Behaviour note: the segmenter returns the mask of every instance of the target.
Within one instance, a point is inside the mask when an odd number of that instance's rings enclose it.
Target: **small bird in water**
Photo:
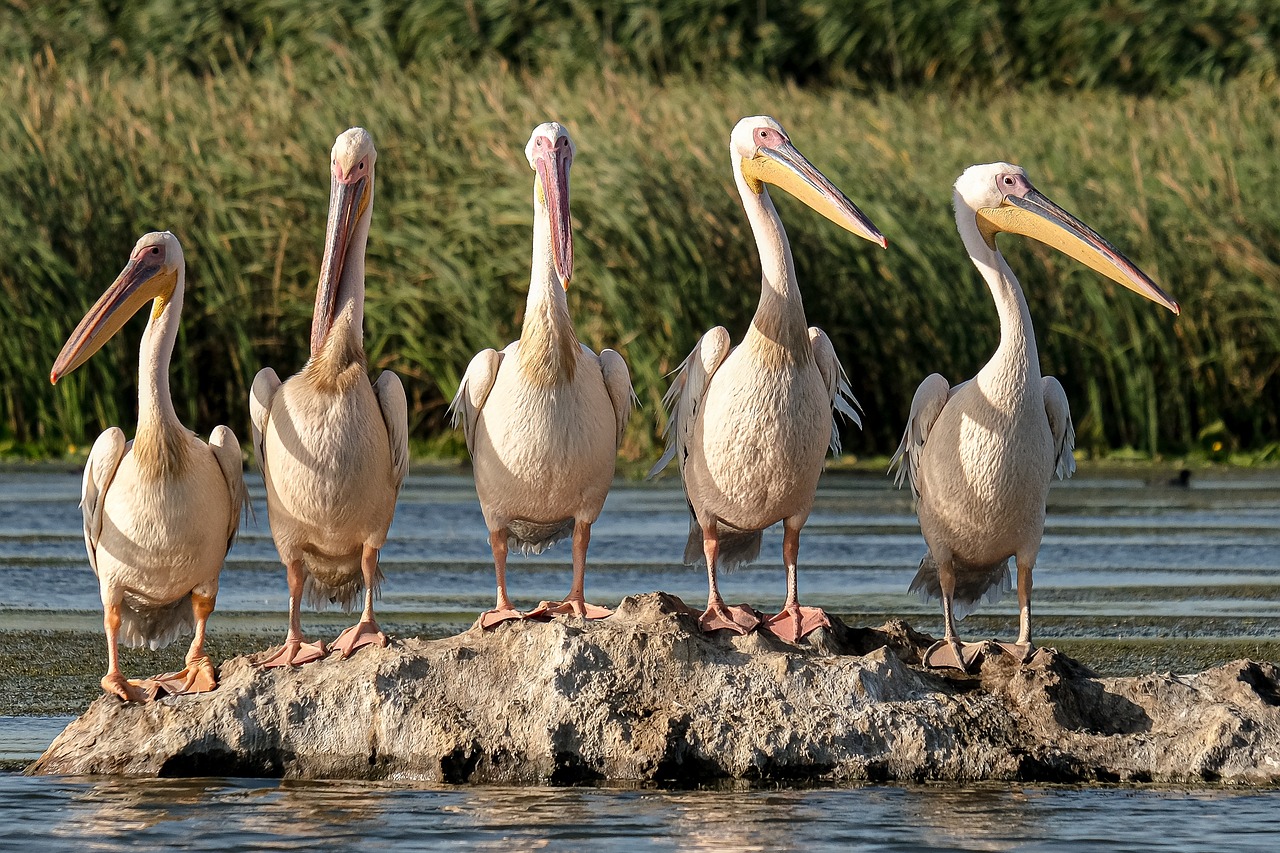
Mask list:
[[[207,444],[181,424],[170,396],[168,370],[177,335],[185,288],[185,263],[179,239],[167,231],[148,233],[138,240],[124,269],[76,327],[49,373],[52,384],[88,361],[139,310],[148,304],[152,307],[140,347],[138,427],[131,442],[117,426],[105,430],[94,443],[84,473],[81,505],[86,548],[101,589],[109,666],[101,681],[102,689],[127,701],[214,689],[217,683],[215,670],[204,650],[207,622],[214,609],[221,568],[237,532],[246,497],[239,442],[228,426],[215,426]],[[128,647],[162,648],[195,626],[184,670],[140,681],[126,679],[121,671],[117,646],[122,637]]]
[[[954,622],[980,600],[997,598],[1010,588],[1008,559],[1016,559],[1020,620],[1018,640],[1000,647],[1022,662],[1033,653],[1030,610],[1033,572],[1043,533],[1051,477],[1067,478],[1075,471],[1073,426],[1064,389],[1054,377],[1041,377],[1035,334],[1023,290],[995,244],[998,233],[1021,234],[1043,242],[1177,314],[1180,307],[1144,273],[1095,232],[1035,189],[1022,168],[1004,162],[969,167],[954,185],[954,204],[957,226],[969,256],[989,286],[1000,318],[1001,338],[995,354],[973,379],[952,387],[939,373],[928,376],[916,390],[904,435],[890,466],[898,466],[897,483],[910,482],[928,550],[909,589],[942,600],[946,636],[923,657],[926,665],[969,669],[981,644],[961,644]]]
[[[570,614],[591,619],[608,617],[611,610],[585,602],[584,577],[591,526],[598,518],[611,485],[616,457],[635,400],[627,367],[620,353],[606,348],[598,355],[577,339],[565,296],[573,274],[573,246],[569,202],[569,175],[576,149],[563,125],[549,121],[534,129],[524,152],[533,172],[534,221],[532,275],[520,338],[500,352],[486,348],[471,360],[451,406],[455,426],[460,421],[473,462],[476,488],[488,530],[497,579],[496,605],[479,617],[478,624],[486,629],[511,619],[549,614]],[[568,596],[560,602],[546,602],[524,615],[511,603],[506,590],[506,564],[510,547],[538,554],[572,535],[573,582]]]
[[[781,520],[784,524],[783,559],[787,574],[787,596],[782,612],[764,621],[764,628],[793,643],[829,621],[820,609],[798,605],[797,568],[800,532],[811,511],[827,450],[840,451],[835,416],[841,414],[860,425],[856,401],[828,336],[807,324],[789,242],[765,184],[779,186],[845,229],[885,248],[887,241],[864,214],[793,146],[788,135],[774,118],[757,116],[742,119],[731,132],[730,151],[734,178],[755,238],[763,269],[760,303],[743,341],[734,348],[724,326],[708,331],[682,365],[664,400],[668,404],[667,449],[649,476],[677,459],[690,511],[690,528],[684,555],[686,565],[706,564],[709,584],[708,605],[699,622],[705,631],[725,629],[742,634],[761,624],[752,608],[726,605],[717,586],[717,574],[757,558],[764,529]]]
[[[370,133],[356,126],[339,135],[331,151],[331,197],[325,244],[310,341],[310,357],[301,371],[282,383],[272,368],[264,368],[256,375],[249,400],[255,452],[266,485],[269,522],[281,562],[285,565],[290,596],[288,633],[284,645],[259,663],[267,667],[305,664],[329,653],[323,643],[306,643],[299,623],[302,598],[321,608],[335,602],[349,611],[363,590],[365,607],[358,623],[344,631],[332,645],[344,658],[364,645],[386,646],[387,640],[374,618],[373,603],[382,578],[378,563],[408,466],[407,401],[399,378],[384,370],[374,385],[369,382],[363,342],[365,251],[371,223],[376,152]]]

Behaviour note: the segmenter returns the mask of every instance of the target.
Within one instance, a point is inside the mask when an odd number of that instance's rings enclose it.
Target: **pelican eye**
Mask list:
[[[157,255],[161,252],[160,251],[159,247],[152,247],[150,251],[152,255]]]

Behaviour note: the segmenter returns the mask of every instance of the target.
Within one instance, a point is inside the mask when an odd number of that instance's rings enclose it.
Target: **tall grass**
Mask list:
[[[892,449],[917,382],[936,369],[955,381],[973,374],[995,347],[998,327],[989,295],[963,253],[950,211],[950,184],[971,163],[1005,158],[1023,164],[1044,192],[1094,225],[1183,303],[1180,320],[1038,244],[1007,238],[1002,247],[1025,286],[1037,324],[1043,368],[1060,376],[1071,400],[1081,447],[1176,451],[1196,444],[1205,429],[1245,446],[1259,446],[1280,434],[1280,173],[1272,153],[1280,142],[1280,92],[1248,82],[1189,86],[1179,95],[1154,100],[1106,92],[1054,94],[1041,89],[993,95],[864,95],[774,83],[736,74],[662,84],[630,73],[517,74],[502,66],[369,69],[351,57],[330,53],[324,66],[232,67],[202,79],[158,62],[138,71],[36,62],[16,65],[0,84],[0,181],[10,192],[0,211],[0,434],[57,447],[85,442],[104,424],[133,422],[138,321],[82,370],[50,389],[46,373],[67,333],[122,265],[138,234],[168,227],[182,238],[188,263],[188,297],[173,389],[181,415],[201,432],[226,421],[247,439],[245,390],[256,368],[269,363],[285,376],[303,363],[324,226],[328,150],[337,131],[357,122],[371,129],[379,148],[365,340],[373,366],[394,368],[406,379],[414,436],[444,433],[443,407],[473,352],[516,338],[528,279],[532,175],[521,153],[531,127],[554,116],[568,125],[579,148],[572,181],[577,277],[568,295],[585,342],[622,349],[645,407],[632,425],[624,452],[642,457],[655,447],[664,380],[706,328],[723,322],[739,337],[759,296],[759,271],[753,242],[731,182],[726,137],[740,115],[776,114],[809,157],[872,217],[891,241],[886,252],[841,231],[778,191],[774,194],[791,236],[808,317],[831,334],[867,412],[865,433],[848,436],[848,448],[859,455]]]
[[[261,69],[289,60],[308,63],[317,53],[338,52],[382,65],[438,65],[497,60],[534,73],[551,67],[562,73],[629,71],[657,79],[677,71],[715,76],[727,68],[784,79],[861,86],[1005,87],[1035,81],[1070,87],[1116,86],[1135,92],[1161,91],[1187,79],[1216,82],[1244,73],[1275,78],[1280,65],[1280,7],[1272,0],[862,0],[537,0],[356,0],[352,2],[281,0],[12,0],[0,9],[0,57],[21,61],[48,50],[61,61],[114,62],[137,69],[155,60],[201,74],[241,64]]]

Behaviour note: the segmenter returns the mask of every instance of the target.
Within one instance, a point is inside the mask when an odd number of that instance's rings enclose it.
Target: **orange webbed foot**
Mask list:
[[[274,668],[303,665],[326,657],[328,652],[323,642],[311,643],[306,643],[300,640],[288,640],[278,649],[266,652],[255,660],[254,664],[262,668]]]
[[[831,622],[823,610],[815,607],[803,607],[798,605],[790,608],[785,608],[780,613],[765,620],[763,628],[781,639],[797,644],[801,639],[820,627],[831,627]]]
[[[343,631],[331,647],[332,651],[337,651],[342,659],[349,657],[356,649],[370,645],[376,645],[384,648],[389,644],[386,636],[375,620],[362,620],[355,625]]]
[[[571,615],[586,619],[603,619],[612,615],[613,611],[606,607],[589,604],[585,600],[571,599],[560,601],[543,601],[533,610],[526,614],[524,618],[536,618],[560,615]]]
[[[709,606],[699,619],[699,625],[704,632],[709,632],[717,630],[728,630],[743,636],[758,627],[762,623],[759,614],[752,608],[747,605],[730,606],[721,604]]]

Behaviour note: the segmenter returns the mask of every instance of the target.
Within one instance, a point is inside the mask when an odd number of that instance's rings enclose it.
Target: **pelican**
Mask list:
[[[482,614],[477,622],[483,629],[527,615],[568,614],[594,619],[610,616],[611,610],[585,602],[584,574],[591,527],[600,514],[613,477],[615,460],[632,408],[633,393],[628,369],[620,353],[606,348],[598,355],[577,340],[565,296],[573,271],[573,249],[569,202],[569,173],[576,149],[565,129],[555,121],[536,126],[524,150],[533,171],[534,222],[532,274],[520,338],[500,352],[486,348],[472,359],[451,405],[455,426],[460,420],[473,462],[476,487],[489,534],[497,581],[496,607]],[[560,602],[545,602],[529,614],[521,614],[507,597],[505,573],[509,548],[538,553],[571,535],[572,539],[573,581],[568,596]]]
[[[779,123],[768,116],[744,117],[732,131],[730,149],[734,178],[757,243],[763,269],[759,307],[742,342],[731,350],[729,333],[722,325],[706,333],[682,365],[664,400],[671,412],[667,427],[668,446],[650,476],[677,457],[692,518],[684,558],[687,565],[706,562],[709,585],[708,605],[699,622],[704,630],[726,629],[745,634],[760,623],[751,608],[726,606],[717,587],[717,573],[757,558],[763,529],[781,520],[784,524],[783,560],[787,571],[787,596],[783,611],[765,621],[765,628],[792,642],[829,623],[821,609],[799,607],[796,575],[800,532],[811,510],[827,450],[840,450],[834,415],[841,414],[860,425],[857,405],[829,338],[819,328],[807,326],[789,243],[765,183],[783,188],[848,231],[886,248],[887,242],[871,221],[796,149]]]
[[[953,387],[939,374],[928,375],[915,393],[906,430],[891,464],[898,466],[897,484],[909,479],[928,551],[909,589],[942,600],[946,636],[925,654],[926,665],[968,669],[979,645],[960,643],[953,623],[982,598],[995,599],[1010,589],[1008,558],[1016,559],[1020,620],[1018,641],[1001,647],[1021,661],[1032,654],[1030,608],[1033,570],[1043,533],[1049,484],[1053,476],[1068,477],[1074,472],[1074,431],[1065,392],[1056,378],[1040,375],[1034,330],[1022,288],[996,246],[996,235],[1003,232],[1025,235],[1049,245],[1177,314],[1180,307],[1137,267],[1099,235],[1034,189],[1023,169],[1005,162],[967,168],[955,184],[954,205],[958,229],[970,257],[992,292],[1001,324],[1001,341],[994,355],[973,379]]]
[[[303,598],[318,608],[336,602],[349,612],[363,589],[365,607],[358,623],[342,632],[332,646],[345,658],[364,645],[388,643],[374,617],[373,602],[382,578],[378,563],[408,466],[407,401],[399,378],[385,370],[374,385],[369,382],[363,339],[365,251],[372,213],[376,151],[370,134],[357,126],[339,135],[331,151],[331,196],[325,245],[310,340],[310,357],[302,370],[283,383],[271,367],[263,368],[254,379],[250,401],[255,453],[266,484],[269,522],[280,559],[286,568],[290,599],[288,633],[283,647],[260,662],[267,667],[305,664],[328,654],[323,642],[307,643],[300,628],[300,606]]]
[[[216,426],[207,445],[180,423],[170,396],[168,370],[178,330],[185,286],[185,263],[179,239],[167,231],[147,233],[136,242],[125,268],[79,323],[55,361],[49,379],[54,383],[86,362],[146,303],[153,303],[140,348],[138,427],[131,442],[119,427],[110,427],[95,440],[84,473],[81,504],[87,556],[99,582],[108,652],[108,670],[100,682],[104,691],[131,702],[154,697],[162,690],[169,693],[205,692],[217,686],[215,671],[204,649],[207,621],[214,608],[221,568],[236,534],[246,495],[239,442],[228,426]],[[162,648],[193,627],[195,631],[182,671],[140,681],[126,680],[120,669],[118,646],[121,636],[129,647]]]

